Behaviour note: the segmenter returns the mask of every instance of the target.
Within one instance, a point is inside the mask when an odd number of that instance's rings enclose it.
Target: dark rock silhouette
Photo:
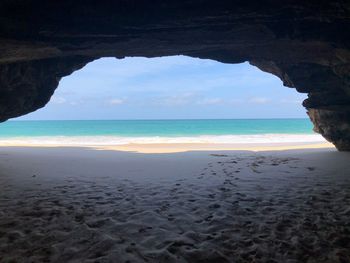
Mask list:
[[[2,121],[34,111],[47,103],[57,86],[60,79],[83,67],[87,63],[101,57],[112,57],[139,56],[152,57],[181,54],[195,57],[212,59],[226,63],[237,63],[248,61],[262,70],[278,76],[286,86],[294,88],[299,92],[308,93],[308,99],[303,102],[317,131],[334,144],[340,150],[350,150],[350,2],[341,0],[331,1],[302,1],[295,0],[279,1],[185,0],[181,1],[163,0],[68,1],[6,0],[0,2],[0,120]]]

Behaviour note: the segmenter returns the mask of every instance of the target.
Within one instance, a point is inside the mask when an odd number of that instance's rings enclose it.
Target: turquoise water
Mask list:
[[[168,137],[194,136],[209,135],[248,135],[271,134],[313,134],[312,125],[309,119],[245,119],[228,120],[223,120],[95,120],[57,121],[10,121],[0,124],[0,138],[21,137],[60,136],[109,136],[132,137],[149,137],[153,136]]]

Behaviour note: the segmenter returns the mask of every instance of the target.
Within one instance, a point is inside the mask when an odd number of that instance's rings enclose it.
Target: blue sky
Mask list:
[[[100,59],[90,63],[82,69],[62,79],[57,90],[46,107],[35,112],[19,118],[23,120],[74,119],[172,119],[203,118],[307,118],[305,110],[301,105],[302,101],[306,98],[306,94],[299,94],[293,89],[283,87],[282,83],[276,76],[263,72],[247,63],[237,64],[225,64],[210,60],[197,59],[183,56],[173,56],[149,59],[136,57],[122,59],[108,58]]]

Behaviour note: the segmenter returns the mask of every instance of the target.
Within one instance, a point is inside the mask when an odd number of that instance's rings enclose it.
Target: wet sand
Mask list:
[[[53,148],[1,147],[0,155],[0,262],[216,262],[350,262],[350,154],[338,152],[331,148],[321,149],[274,151],[197,151],[155,154],[61,147]]]

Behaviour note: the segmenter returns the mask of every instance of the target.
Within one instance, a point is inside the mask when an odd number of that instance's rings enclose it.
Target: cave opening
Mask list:
[[[123,59],[103,58],[94,61],[69,76],[64,77],[47,105],[43,108],[2,125],[0,134],[8,140],[10,136],[16,137],[17,142],[29,137],[32,143],[42,143],[66,145],[92,145],[159,144],[199,144],[229,145],[233,149],[248,145],[252,147],[257,145],[264,146],[277,143],[298,145],[303,143],[311,145],[325,142],[323,138],[312,131],[312,124],[301,104],[307,95],[298,93],[293,89],[284,87],[280,79],[273,75],[262,71],[246,62],[239,64],[226,64],[212,60],[195,58],[184,56],[172,56],[155,58],[132,57]]]

